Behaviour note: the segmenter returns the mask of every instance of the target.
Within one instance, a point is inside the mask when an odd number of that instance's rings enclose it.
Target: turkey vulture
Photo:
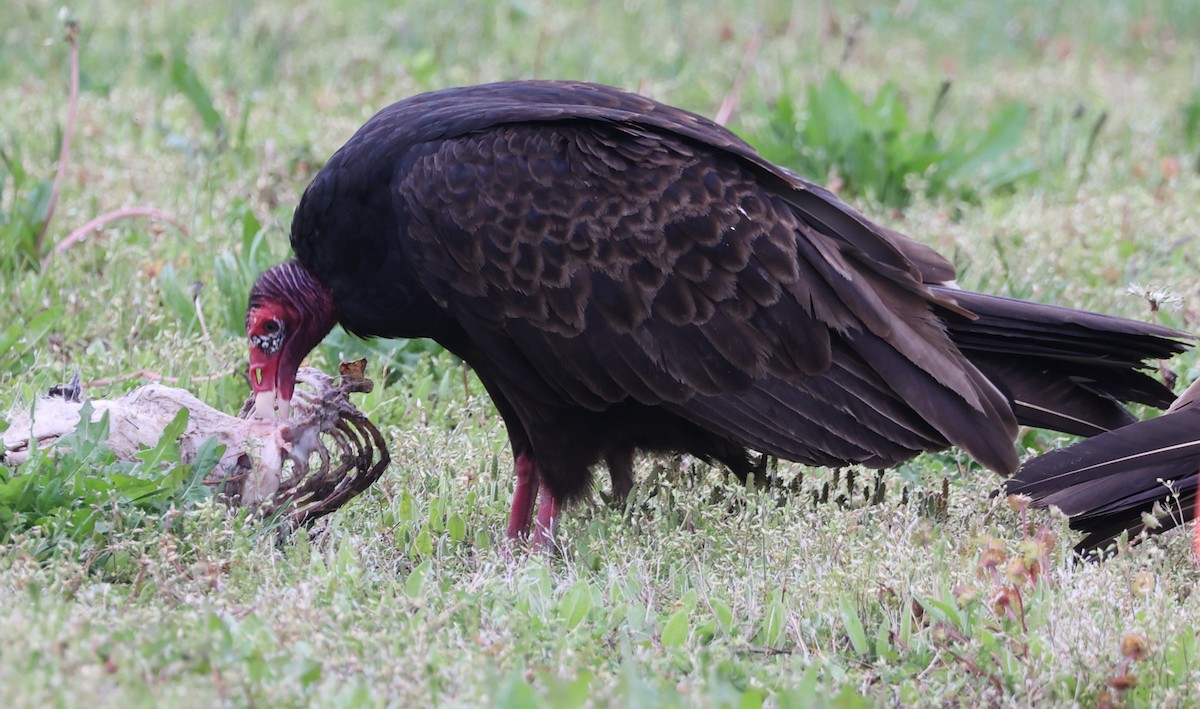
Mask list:
[[[754,470],[747,448],[806,464],[887,467],[920,453],[958,445],[995,472],[1012,473],[1018,462],[1013,443],[1019,422],[1088,435],[1131,422],[1118,400],[1166,407],[1172,393],[1139,370],[1148,359],[1168,357],[1186,348],[1174,330],[1123,319],[963,291],[953,285],[954,266],[927,246],[872,222],[828,191],[765,159],[732,133],[703,117],[615,88],[576,82],[524,81],[442,90],[405,99],[378,112],[334,155],[308,186],[294,215],[290,240],[297,259],[263,272],[251,291],[247,317],[251,379],[261,413],[287,410],[297,364],[338,322],[360,337],[430,337],[473,367],[507,425],[517,480],[508,531],[510,538],[527,533],[540,489],[537,536],[542,542],[561,504],[587,491],[594,465],[605,463],[618,497],[630,489],[635,451],[687,452],[745,477]]]
[[[1125,532],[1136,538],[1140,533],[1160,533],[1195,519],[1200,470],[1200,380],[1195,381],[1162,416],[1123,427],[1029,460],[1006,485],[1007,493],[1029,495],[1037,507],[1056,506],[1070,517],[1070,526],[1087,534],[1074,548],[1081,555],[1104,551]],[[1194,546],[1200,553],[1200,529]],[[1148,515],[1157,521],[1147,526]]]

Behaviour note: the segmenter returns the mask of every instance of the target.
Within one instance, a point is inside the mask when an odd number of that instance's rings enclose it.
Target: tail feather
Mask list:
[[[1045,363],[1041,366],[1032,365],[1027,359],[1004,355],[992,355],[976,351],[970,357],[971,361],[1009,397],[1018,421],[1023,425],[1059,431],[1082,436],[1092,436],[1130,424],[1137,420],[1113,396],[1102,390],[1098,391],[1070,371],[1070,367]]]
[[[1007,493],[1029,495],[1039,507],[1056,506],[1071,517],[1071,527],[1086,532],[1087,536],[1076,548],[1082,553],[1103,548],[1125,531],[1135,536],[1145,529],[1144,514],[1153,512],[1156,504],[1164,504],[1174,513],[1158,520],[1160,526],[1150,531],[1160,532],[1191,520],[1195,517],[1194,503],[1200,472],[1200,407],[1193,406],[1087,439],[1069,447],[1043,455],[1026,463],[1007,484]]]
[[[943,314],[950,336],[963,353],[1008,396],[1020,423],[1090,437],[1134,422],[1120,402],[1133,402],[1165,409],[1175,398],[1170,389],[1142,371],[1155,360],[1169,358],[1189,348],[1186,334],[1167,327],[1090,312],[935,286],[933,290],[951,297],[978,317],[971,319],[950,311]]]

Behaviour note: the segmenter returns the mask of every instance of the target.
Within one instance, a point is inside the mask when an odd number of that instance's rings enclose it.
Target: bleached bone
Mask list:
[[[108,446],[119,459],[132,460],[138,451],[157,445],[166,427],[183,407],[189,409],[189,419],[179,441],[181,462],[192,463],[200,446],[211,437],[226,447],[219,462],[205,482],[232,504],[253,508],[265,515],[283,514],[292,524],[303,524],[333,511],[375,482],[391,459],[380,432],[349,401],[350,392],[369,392],[374,384],[363,376],[365,363],[342,364],[339,382],[318,370],[303,367],[298,373],[295,406],[288,421],[269,421],[249,416],[254,399],[248,399],[238,417],[213,409],[183,389],[156,384],[145,385],[119,398],[92,400],[94,423],[109,414]],[[14,411],[9,417],[10,427],[4,432],[1,462],[18,467],[29,459],[32,442],[36,448],[51,447],[78,426],[83,404],[56,396],[37,399],[30,409]],[[311,465],[314,454],[320,463]]]

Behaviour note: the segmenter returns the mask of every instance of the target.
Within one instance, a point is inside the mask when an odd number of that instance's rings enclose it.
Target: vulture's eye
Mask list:
[[[279,319],[271,319],[262,322],[259,332],[250,336],[250,343],[269,355],[281,350],[285,334],[284,324]]]

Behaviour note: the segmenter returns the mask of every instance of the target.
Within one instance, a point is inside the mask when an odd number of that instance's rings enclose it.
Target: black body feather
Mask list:
[[[362,336],[433,338],[473,366],[505,420],[515,453],[536,457],[542,479],[559,500],[585,491],[593,465],[606,461],[618,486],[626,486],[634,450],[687,451],[748,474],[747,447],[810,464],[888,466],[924,451],[959,445],[988,467],[1006,474],[1017,468],[1013,441],[1019,421],[1090,433],[1128,421],[1116,399],[1160,404],[1170,393],[1137,370],[1150,360],[1183,350],[1179,334],[1166,328],[939,287],[954,276],[954,267],[929,248],[873,223],[829,192],[762,158],[735,135],[704,118],[613,88],[569,82],[518,82],[439,91],[401,101],[379,112],[338,151],[306,190],[292,225],[292,245],[300,262],[331,289],[342,325]]]

